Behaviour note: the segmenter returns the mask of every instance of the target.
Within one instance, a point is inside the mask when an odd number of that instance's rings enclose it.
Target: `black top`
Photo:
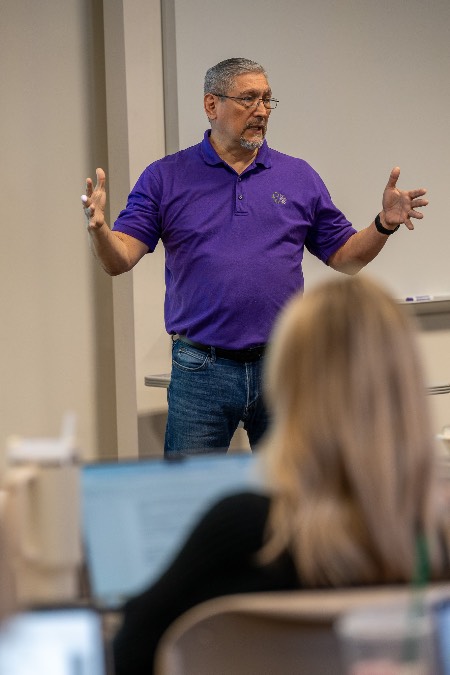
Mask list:
[[[223,499],[209,510],[194,529],[163,576],[149,589],[126,603],[124,607],[124,621],[114,641],[114,655],[116,675],[151,675],[156,647],[163,633],[174,620],[188,609],[204,601],[215,597],[237,593],[286,590],[299,588],[299,583],[292,559],[286,554],[270,565],[262,566],[256,561],[254,555],[263,545],[265,527],[269,511],[270,499],[260,494],[240,493]]]

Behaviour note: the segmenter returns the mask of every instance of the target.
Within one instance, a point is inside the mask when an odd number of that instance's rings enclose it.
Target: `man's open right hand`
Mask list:
[[[106,190],[105,189],[106,176],[104,170],[99,167],[96,171],[97,182],[94,189],[91,178],[86,178],[86,192],[82,199],[88,230],[98,230],[104,225],[105,221]]]

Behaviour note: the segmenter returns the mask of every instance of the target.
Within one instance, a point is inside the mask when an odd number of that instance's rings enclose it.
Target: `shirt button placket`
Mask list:
[[[236,183],[236,189],[235,212],[238,213],[246,213],[245,200],[245,193],[243,187],[243,183],[242,179],[238,176]]]

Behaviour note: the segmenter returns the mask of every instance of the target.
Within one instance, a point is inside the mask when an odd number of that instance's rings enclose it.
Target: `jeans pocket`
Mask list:
[[[174,343],[173,348],[172,357],[173,365],[184,371],[199,371],[207,368],[209,361],[209,354],[184,343],[178,341]]]

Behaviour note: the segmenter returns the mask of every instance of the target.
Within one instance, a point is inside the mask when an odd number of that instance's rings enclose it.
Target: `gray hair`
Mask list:
[[[251,60],[243,58],[231,58],[220,62],[207,70],[205,77],[204,84],[204,94],[213,92],[225,94],[233,86],[234,80],[237,76],[250,72],[261,73],[267,78],[267,74],[264,68],[259,64]]]

